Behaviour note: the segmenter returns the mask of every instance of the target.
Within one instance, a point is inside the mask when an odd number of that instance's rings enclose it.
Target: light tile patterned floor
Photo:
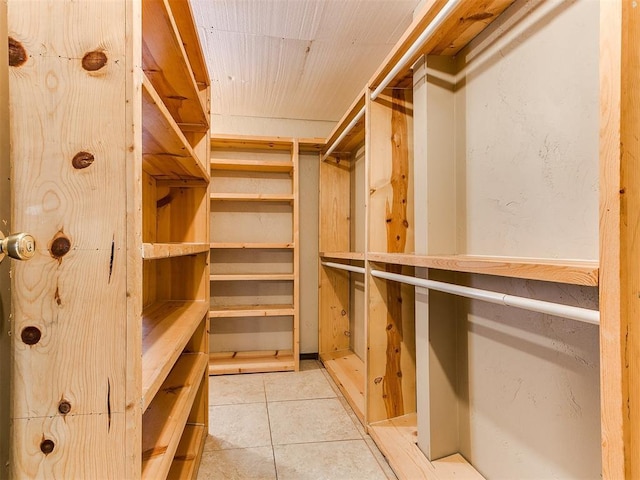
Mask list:
[[[392,471],[321,364],[314,360],[301,361],[301,372],[217,376],[210,378],[210,426],[198,480],[397,480]]]

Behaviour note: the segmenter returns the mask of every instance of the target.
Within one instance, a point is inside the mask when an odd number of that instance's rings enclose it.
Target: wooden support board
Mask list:
[[[364,361],[351,351],[347,350],[323,354],[320,357],[327,371],[335,382],[349,403],[359,420],[365,425],[365,380],[366,374]]]
[[[291,371],[297,368],[292,349],[288,351],[257,351],[235,352],[218,352],[210,354],[209,367],[209,371],[210,375],[249,373],[271,372],[284,371]]]

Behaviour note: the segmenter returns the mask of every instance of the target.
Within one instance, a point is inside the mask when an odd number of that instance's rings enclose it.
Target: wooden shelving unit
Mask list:
[[[145,0],[141,2],[75,2],[63,0],[46,4],[22,4],[11,9],[9,21],[29,52],[29,75],[11,75],[13,142],[37,154],[15,163],[15,182],[38,203],[38,182],[44,182],[51,198],[77,199],[72,209],[68,201],[56,201],[43,215],[33,215],[20,227],[36,236],[42,261],[28,265],[40,281],[36,295],[15,319],[18,332],[35,320],[47,344],[15,350],[16,369],[24,372],[29,384],[15,383],[14,431],[10,478],[106,478],[131,479],[196,478],[208,426],[209,218],[209,78],[198,39],[190,4],[179,0]],[[36,131],[19,126],[36,118],[47,118]],[[39,48],[57,53],[36,59]],[[18,267],[15,280],[20,284],[25,272]],[[45,87],[48,79],[58,79],[56,88]],[[41,169],[40,160],[46,159],[47,169]]]
[[[212,207],[211,281],[211,350],[208,369],[211,374],[222,374],[297,370],[299,353],[298,313],[299,309],[298,230],[298,143],[295,139],[215,136],[212,140],[212,146],[210,162],[212,178],[210,198]],[[287,333],[276,333],[284,329]]]

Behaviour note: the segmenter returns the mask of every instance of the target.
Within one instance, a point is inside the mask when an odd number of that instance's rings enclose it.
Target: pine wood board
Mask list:
[[[176,257],[205,253],[210,249],[209,244],[203,243],[184,243],[174,242],[172,243],[144,243],[143,245],[142,258],[146,260]]]
[[[163,384],[160,390],[143,416],[142,425],[142,478],[154,479],[165,478],[170,470],[173,459],[181,439],[184,428],[196,395],[200,386],[207,363],[207,356],[204,352],[182,355]]]
[[[320,357],[327,371],[335,382],[349,403],[357,417],[365,425],[365,366],[363,361],[356,354],[351,351],[344,351],[340,352],[333,352],[329,354],[321,354]]]
[[[336,126],[328,136],[325,142],[325,150],[331,147],[338,138],[365,105],[365,96],[367,93],[367,89],[363,90],[356,97]],[[354,147],[364,143],[364,116],[344,138],[336,147],[335,152],[352,152]]]
[[[223,306],[218,306],[210,310],[210,318],[227,318],[250,317],[290,316],[294,315],[295,311],[293,304],[288,305],[284,304],[277,304],[272,305],[245,305]]]
[[[381,451],[400,480],[412,480],[417,478],[431,480],[449,480],[453,479],[474,480],[481,480],[485,479],[460,455],[456,454],[431,462],[427,459],[417,446],[417,415],[413,413],[399,417],[371,424],[368,429],[369,433]]]
[[[348,168],[343,168],[324,162],[320,162],[319,207],[319,250],[324,251],[348,251],[350,247],[350,199],[349,195],[350,185],[350,173]]]
[[[289,161],[263,160],[248,160],[226,159],[216,158],[210,160],[211,170],[232,171],[265,172],[291,172],[294,167],[293,163]]]
[[[295,247],[294,243],[290,242],[276,243],[260,243],[238,242],[214,242],[210,244],[210,249],[291,249]]]
[[[174,365],[199,324],[207,313],[209,307],[208,302],[200,300],[189,302],[174,301],[160,302],[152,305],[144,311],[142,318],[143,331],[142,336],[142,388],[143,412],[147,409],[155,395]]]
[[[216,352],[210,354],[209,369],[209,375],[249,373],[259,373],[285,371],[292,371],[296,368],[292,350],[273,351],[224,352]]]
[[[210,280],[213,281],[294,281],[294,273],[289,274],[218,274],[210,275]]]
[[[189,479],[193,480],[197,477],[198,469],[202,455],[202,451],[206,439],[207,433],[205,425],[199,425],[187,424],[175,454],[174,459],[167,477],[168,480],[182,480]]]
[[[224,201],[247,202],[293,202],[294,198],[293,194],[265,194],[257,193],[253,194],[247,193],[219,193],[211,193],[210,197],[212,201]]]
[[[202,99],[181,38],[179,31],[167,0],[149,0],[142,3],[142,24],[143,32],[142,55],[142,68],[165,104],[173,119],[179,124],[199,125],[202,132],[207,132],[209,125],[208,110]]]
[[[349,273],[343,270],[319,268],[319,331],[318,335],[319,353],[323,355],[333,352],[347,350],[350,345],[350,317]]]
[[[321,258],[330,259],[345,259],[359,261],[365,261],[365,254],[361,252],[320,252],[319,255]]]
[[[211,136],[211,144],[213,148],[226,149],[255,150],[255,149],[292,151],[293,147],[293,138],[289,137],[250,136],[216,134]]]
[[[598,286],[599,268],[598,262],[508,257],[499,257],[464,255],[429,255],[368,253],[368,261],[376,262],[412,266],[470,273],[475,273],[517,278],[549,281],[553,282],[591,286]]]

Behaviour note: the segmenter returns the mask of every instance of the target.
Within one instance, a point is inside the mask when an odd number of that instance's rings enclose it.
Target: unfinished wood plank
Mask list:
[[[176,301],[162,302],[153,305],[145,310],[142,317],[143,334],[142,341],[142,389],[143,411],[147,409],[154,397],[199,324],[207,313],[209,306],[207,302],[200,300],[199,301],[183,302]]]
[[[142,478],[153,479],[166,478],[182,436],[183,431],[207,364],[207,355],[203,353],[183,354],[163,384],[160,390],[143,416],[142,425]]]
[[[344,259],[360,261],[364,261],[365,257],[365,254],[361,252],[320,252],[319,256],[326,259]]]
[[[336,126],[328,136],[325,142],[327,148],[334,144],[337,139],[365,105],[365,101],[366,90],[359,93],[356,97],[343,116],[338,122]],[[352,151],[352,148],[346,147],[345,144],[353,144],[354,142],[346,138],[353,137],[354,133],[347,135],[347,136],[337,147],[337,151],[348,152]],[[364,142],[364,122],[360,120],[356,135],[362,136],[360,144]]]
[[[364,411],[365,413],[365,398],[364,394],[365,386],[365,368],[364,361],[351,351],[344,351],[340,352],[334,352],[320,356],[323,363],[327,371],[340,389],[352,408],[354,412],[363,424],[365,424]]]
[[[299,155],[298,140],[294,138],[291,160],[294,166],[292,175],[293,208],[292,217],[292,236],[294,245],[293,254],[293,306],[294,310],[292,332],[292,345],[294,365],[294,371],[299,371],[300,347],[300,246],[300,205],[299,198],[300,194],[299,189]]]
[[[289,274],[218,274],[210,275],[210,280],[213,281],[290,281],[294,280],[294,273]]]
[[[209,244],[201,243],[182,243],[174,242],[172,243],[144,243],[143,245],[142,258],[147,260],[191,255],[208,252],[210,248]]]
[[[529,279],[590,286],[598,286],[599,264],[594,261],[583,261],[506,257],[499,257],[464,255],[425,255],[403,254],[368,253],[368,261],[395,264],[471,273],[487,274],[515,278]]]
[[[187,424],[175,454],[174,459],[167,477],[168,480],[176,480],[195,479],[197,475],[201,454],[201,448],[208,434],[204,425],[197,425]]]
[[[350,172],[348,166],[334,165],[322,161],[320,165],[319,204],[319,250],[324,251],[350,251],[350,201],[349,197],[350,183]]]
[[[231,171],[265,172],[292,172],[294,167],[291,161],[268,160],[247,160],[225,159],[216,158],[211,160],[210,165],[212,170]]]
[[[208,110],[204,104],[199,92],[193,72],[190,67],[186,52],[176,24],[167,0],[148,0],[142,3],[142,24],[143,32],[142,55],[142,68],[161,98],[176,123],[190,125],[190,129],[197,125],[202,132],[207,132],[209,124]]]
[[[292,242],[268,243],[261,243],[239,242],[213,242],[209,245],[211,249],[290,249],[294,248],[294,244]]]
[[[213,375],[228,374],[272,372],[285,371],[292,371],[296,368],[292,350],[281,350],[279,351],[259,351],[237,352],[215,352],[210,354],[209,359],[209,373]]]
[[[349,294],[349,273],[343,270],[319,268],[319,331],[318,335],[319,351],[321,355],[333,352],[346,350],[350,347]]]
[[[295,310],[292,304],[276,304],[272,305],[247,305],[225,306],[221,306],[210,309],[210,318],[227,318],[250,317],[290,316],[295,315]]]
[[[254,150],[259,149],[278,151],[291,151],[293,147],[293,138],[289,137],[250,136],[216,134],[211,136],[211,144],[213,148],[224,149]]]
[[[369,433],[387,459],[394,472],[400,480],[410,480],[418,478],[432,480],[449,480],[453,478],[459,478],[467,480],[484,480],[483,476],[478,472],[460,455],[456,454],[431,462],[427,459],[417,446],[417,419],[415,414],[410,414],[376,423],[369,425]]]
[[[143,113],[145,120],[143,127],[143,157],[144,161],[143,168],[155,178],[178,179],[185,177],[191,177],[204,180],[208,179],[208,174],[201,159],[197,157],[191,146],[157,93],[149,80],[145,77],[143,81]]]
[[[249,193],[221,193],[215,192],[210,195],[211,201],[224,201],[247,202],[283,202],[292,203],[294,199],[294,194],[267,194],[257,193],[253,194]]]

